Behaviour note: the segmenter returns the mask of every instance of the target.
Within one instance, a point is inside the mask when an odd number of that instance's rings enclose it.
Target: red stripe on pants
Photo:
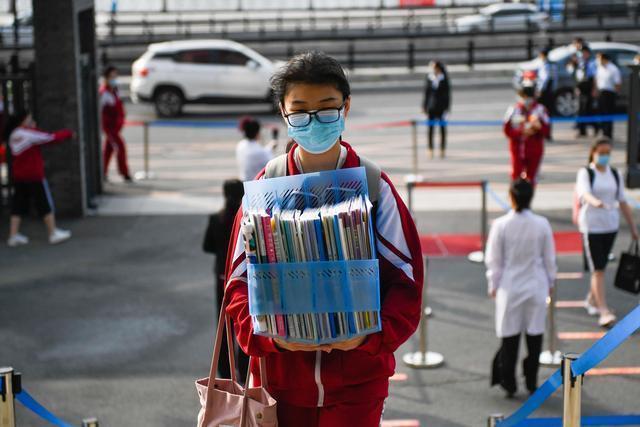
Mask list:
[[[359,427],[379,427],[381,420],[384,403],[384,399],[370,402],[338,404],[324,407],[301,407],[289,405],[279,401],[277,405],[278,419],[278,425],[281,427],[336,427],[340,426]]]
[[[107,177],[110,160],[114,150],[117,151],[117,161],[119,173],[124,177],[130,177],[127,161],[126,150],[125,144],[118,132],[105,132],[105,139],[103,157],[103,173]]]

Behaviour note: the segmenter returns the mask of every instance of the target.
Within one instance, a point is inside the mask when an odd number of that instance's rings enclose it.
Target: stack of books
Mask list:
[[[330,343],[381,330],[379,276],[372,222],[372,206],[367,196],[367,186],[364,168],[347,169],[246,182],[241,231],[243,235],[248,266],[249,307],[252,318],[254,333],[296,342],[313,343]]]

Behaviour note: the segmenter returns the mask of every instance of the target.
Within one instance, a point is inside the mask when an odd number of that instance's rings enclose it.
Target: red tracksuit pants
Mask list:
[[[544,144],[542,139],[530,139],[525,142],[511,139],[510,143],[511,167],[512,165],[511,177],[513,181],[524,174],[532,183],[536,183],[537,174],[543,156],[544,148]]]
[[[127,159],[125,143],[119,133],[114,131],[105,131],[105,139],[103,157],[103,172],[106,178],[113,151],[116,151],[118,169],[120,174],[125,178],[129,178],[130,176]]]
[[[369,402],[341,404],[323,407],[304,407],[292,406],[282,402],[278,402],[277,406],[278,418],[278,425],[281,427],[298,427],[302,426],[309,427],[378,427],[380,426],[384,403],[384,399]]]

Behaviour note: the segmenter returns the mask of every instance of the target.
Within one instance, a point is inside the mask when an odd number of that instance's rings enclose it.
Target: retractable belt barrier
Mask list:
[[[589,370],[600,363],[640,327],[640,306],[638,306],[617,323],[607,334],[593,345],[576,360],[571,363],[572,380],[583,375]],[[534,393],[519,409],[506,419],[492,423],[497,427],[549,426],[556,425],[561,425],[561,418],[543,419],[527,419],[527,417],[540,407],[558,388],[563,382],[562,368],[560,368],[544,383]],[[597,417],[583,417],[581,422],[585,425],[632,425],[640,423],[640,415],[610,415]]]

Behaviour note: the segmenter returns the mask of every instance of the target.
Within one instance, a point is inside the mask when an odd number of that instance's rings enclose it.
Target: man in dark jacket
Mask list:
[[[216,281],[216,291],[218,310],[222,305],[224,294],[225,266],[230,238],[235,216],[241,204],[244,191],[242,182],[236,179],[224,181],[223,188],[225,203],[224,208],[215,214],[210,215],[208,224],[202,246],[204,252],[215,254],[214,273]],[[221,357],[219,366],[221,378],[230,378],[230,367],[228,362],[226,333],[222,340]],[[240,375],[238,377],[240,381],[244,381],[249,363],[248,357],[240,348],[234,349]]]
[[[427,114],[429,122],[428,129],[428,138],[430,158],[434,158],[434,145],[433,136],[435,121],[439,122],[441,136],[440,153],[442,158],[445,158],[446,140],[446,117],[445,113],[450,109],[450,104],[451,100],[449,79],[444,65],[438,61],[431,61],[431,70],[427,77],[425,88],[425,94],[423,104],[423,111]]]

